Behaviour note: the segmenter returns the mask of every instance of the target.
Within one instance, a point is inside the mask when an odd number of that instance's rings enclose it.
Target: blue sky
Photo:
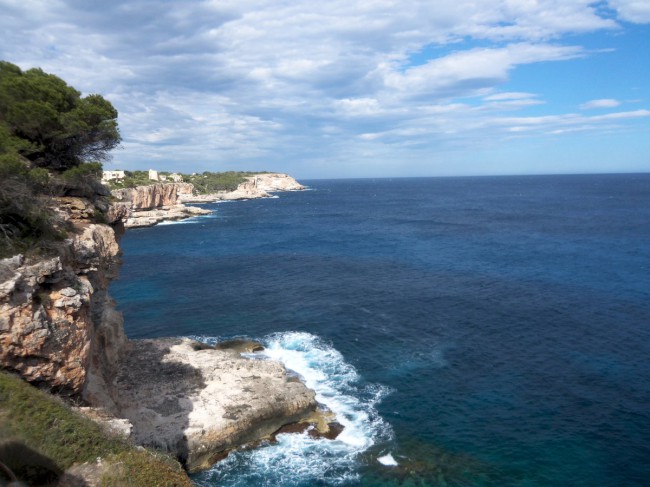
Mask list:
[[[58,75],[84,93],[101,93],[117,107],[124,142],[105,168],[174,170],[179,171],[269,170],[287,172],[300,178],[616,172],[650,172],[650,0],[583,1],[579,0],[331,0],[324,2],[297,0],[113,0],[0,0],[0,58],[27,68],[36,66]]]

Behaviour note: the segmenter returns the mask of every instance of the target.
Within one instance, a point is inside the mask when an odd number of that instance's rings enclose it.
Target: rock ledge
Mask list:
[[[244,358],[235,350],[218,350],[189,339],[168,338],[132,341],[132,349],[126,355],[116,381],[120,414],[132,423],[135,443],[171,451],[182,461],[189,472],[194,472],[208,467],[226,451],[272,434],[285,424],[297,422],[311,415],[316,409],[315,393],[300,382],[292,381],[281,364],[272,361]]]

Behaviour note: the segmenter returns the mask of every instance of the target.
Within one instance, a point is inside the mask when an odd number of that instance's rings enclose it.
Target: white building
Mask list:
[[[115,170],[113,171],[103,171],[102,178],[102,182],[117,181],[119,182],[125,178],[125,172],[122,170]]]
[[[183,178],[181,174],[175,173],[173,173],[169,175],[169,179],[170,179],[175,182],[182,182],[183,180]]]
[[[158,171],[151,169],[149,169],[148,174],[149,180],[151,180],[158,181],[159,179]]]

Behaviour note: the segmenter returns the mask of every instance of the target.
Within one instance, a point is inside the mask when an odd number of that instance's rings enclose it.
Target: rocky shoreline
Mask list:
[[[195,195],[193,185],[189,183],[159,183],[133,188],[113,190],[112,195],[117,201],[115,205],[123,207],[126,214],[123,225],[127,228],[147,227],[155,225],[163,221],[180,220],[200,215],[211,214],[210,210],[193,206],[187,206],[187,203],[207,203],[271,197],[273,192],[302,190],[306,188],[292,177],[286,174],[276,173],[263,173],[250,176],[233,191],[223,191],[211,194]]]
[[[179,205],[179,194],[188,194],[181,183],[150,186],[146,191],[135,189],[110,206],[80,198],[62,197],[57,200],[57,212],[74,227],[71,235],[49,257],[27,257],[19,255],[0,261],[0,367],[13,372],[41,388],[67,396],[85,404],[84,413],[96,420],[113,426],[138,444],[162,449],[175,455],[190,473],[206,468],[233,448],[271,438],[283,426],[300,423],[326,436],[337,430],[334,420],[319,410],[314,393],[276,362],[241,356],[242,344],[229,343],[211,346],[187,339],[171,338],[131,341],[124,335],[123,320],[106,290],[119,265],[119,236],[130,219],[156,218],[133,213],[165,211],[165,220],[179,214],[169,209]],[[303,189],[300,185],[287,175],[267,174],[253,177],[225,199],[246,194],[246,198],[268,196],[268,191]],[[97,223],[99,213],[107,223]]]

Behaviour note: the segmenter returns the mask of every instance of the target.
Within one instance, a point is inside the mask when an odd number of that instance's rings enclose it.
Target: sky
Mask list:
[[[186,172],[244,170],[286,172],[300,178],[375,177],[627,172],[650,172],[650,0],[585,1],[581,0],[217,0],[0,0],[0,58],[26,68],[37,67],[59,76],[84,94],[100,93],[117,107],[123,142],[104,169],[150,169]]]

